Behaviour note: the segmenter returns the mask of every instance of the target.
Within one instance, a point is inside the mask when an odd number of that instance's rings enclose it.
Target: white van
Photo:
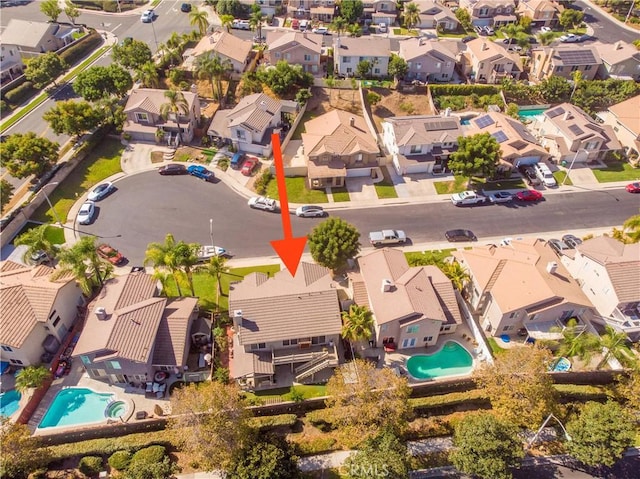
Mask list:
[[[300,31],[305,31],[309,28],[310,24],[309,20],[301,20],[299,24],[299,27]]]
[[[546,164],[542,163],[537,163],[534,168],[535,168],[536,174],[546,187],[554,187],[558,185],[551,171]]]
[[[249,21],[245,20],[234,19],[232,25],[232,29],[250,30],[250,26]]]

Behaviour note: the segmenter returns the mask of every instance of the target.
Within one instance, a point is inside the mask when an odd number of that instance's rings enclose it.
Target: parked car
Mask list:
[[[377,27],[379,33],[386,33],[387,31],[387,25],[384,23],[379,23]]]
[[[38,265],[50,262],[50,259],[46,252],[42,250],[39,250],[32,253],[29,258],[29,261],[31,264]]]
[[[274,212],[277,208],[277,204],[276,200],[262,196],[257,197],[251,197],[248,202],[248,204],[251,208]]]
[[[77,222],[82,225],[86,225],[91,223],[94,218],[95,212],[95,203],[92,201],[87,201],[82,204],[78,212],[77,217]]]
[[[577,42],[582,42],[590,40],[593,38],[591,35],[587,34],[581,34],[583,35],[579,35],[578,38]]]
[[[503,191],[499,191],[497,192],[491,193],[489,196],[489,201],[492,203],[507,203],[512,201],[513,200],[513,196],[511,193]]]
[[[445,236],[448,241],[451,242],[474,241],[477,241],[477,238],[473,232],[469,230],[463,229],[456,229],[450,230],[445,232]]]
[[[583,241],[579,238],[572,234],[567,234],[562,237],[562,241],[571,248],[574,248],[579,245],[582,244]]]
[[[297,208],[295,212],[296,216],[301,217],[321,217],[325,216],[325,212],[321,206],[309,205],[304,205]]]
[[[456,206],[465,206],[483,204],[488,202],[488,198],[484,196],[480,195],[473,191],[462,191],[464,192],[453,194],[451,197],[451,202]]]
[[[521,46],[519,45],[509,45],[507,49],[510,51],[516,52],[520,52],[523,50]]]
[[[239,169],[241,166],[243,162],[245,156],[244,153],[240,152],[236,152],[233,156],[230,162],[230,167],[233,169]]]
[[[484,29],[480,26],[476,26],[478,25],[474,26],[474,30],[480,35],[486,35],[486,33]]]
[[[510,45],[517,44],[517,39],[513,37],[509,37],[511,38],[506,38],[502,40],[502,43],[505,44]]]
[[[117,266],[123,264],[126,259],[118,250],[107,244],[102,243],[96,249],[97,254],[102,258],[112,264]]]
[[[181,4],[181,11],[187,13],[191,12],[192,8],[191,4],[185,2]]]
[[[330,35],[330,33],[327,27],[322,26],[313,29],[312,32],[313,33],[325,35]]]
[[[191,165],[187,168],[187,172],[191,175],[209,182],[211,182],[216,178],[213,172],[207,169],[201,165]]]
[[[570,33],[565,34],[559,37],[559,40],[564,43],[570,43],[577,42],[579,41],[579,37],[577,35]]]
[[[155,12],[152,10],[144,10],[140,18],[142,23],[148,23],[153,22],[153,21],[155,17]]]
[[[492,36],[490,35],[494,35],[495,31],[494,30],[491,26],[484,26],[483,29],[487,35]]]
[[[538,177],[535,170],[532,166],[524,165],[518,167],[519,172],[520,172],[526,181],[530,186],[538,186],[542,184],[541,180]]]
[[[369,238],[371,246],[380,246],[390,244],[401,244],[406,242],[407,238],[405,232],[402,230],[393,230],[389,229],[387,230],[375,231],[369,233]]]
[[[183,164],[175,163],[170,163],[159,168],[157,172],[161,175],[180,175],[187,174],[187,168]]]
[[[461,39],[462,43],[467,43],[473,40],[478,37],[472,36],[466,36]]]
[[[552,249],[557,255],[561,255],[563,251],[566,251],[572,249],[572,248],[562,241],[557,239],[551,239],[547,241],[549,245]]]
[[[88,200],[94,201],[98,201],[104,198],[114,191],[115,191],[115,186],[110,182],[105,182],[97,186],[90,192],[88,196]]]
[[[252,173],[256,167],[259,163],[258,159],[254,157],[249,157],[249,158],[245,160],[243,164],[241,169],[241,173],[246,176],[251,176]]]
[[[540,28],[540,33],[547,33],[552,31],[553,30],[549,27],[544,26]]]
[[[520,201],[530,202],[534,202],[539,201],[543,199],[543,194],[536,190],[525,190],[517,193],[516,198]]]
[[[263,43],[266,41],[266,37],[264,36],[256,36],[258,35],[254,36],[253,41],[256,43]]]
[[[298,30],[300,25],[300,21],[297,19],[293,19],[291,23],[291,28],[295,30]]]
[[[217,246],[206,245],[199,248],[197,254],[197,258],[199,262],[207,262],[211,258],[215,256],[228,256],[228,252],[225,248]]]
[[[625,188],[627,192],[632,193],[640,193],[640,182],[634,182],[629,184],[625,187]]]

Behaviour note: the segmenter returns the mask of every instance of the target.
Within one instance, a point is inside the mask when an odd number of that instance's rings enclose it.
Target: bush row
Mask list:
[[[33,83],[29,81],[25,81],[24,83],[13,89],[5,93],[5,100],[10,104],[15,106],[19,105],[23,103],[34,96],[38,91],[38,90],[34,88]]]
[[[432,96],[439,96],[446,95],[457,96],[459,95],[464,96],[468,96],[472,94],[481,95],[491,95],[498,94],[499,90],[496,86],[488,85],[470,85],[448,84],[443,84],[441,85],[431,85],[429,86]]]
[[[101,44],[103,38],[95,30],[91,30],[89,34],[80,39],[77,43],[61,53],[59,56],[63,60],[70,66],[72,66],[82,59],[83,57],[87,55]]]
[[[272,416],[254,417],[250,419],[249,424],[254,428],[258,429],[262,432],[271,429],[284,426],[291,427],[295,425],[298,420],[296,414],[279,414],[281,415]]]
[[[411,398],[409,400],[410,405],[416,410],[423,410],[433,408],[439,408],[443,406],[454,406],[462,404],[466,402],[475,402],[479,400],[489,400],[480,389],[475,389],[469,391],[461,392],[457,392],[427,397]]]
[[[600,386],[565,384],[555,384],[554,387],[559,393],[561,402],[572,402],[576,401],[580,402],[589,401],[595,401],[602,400],[607,398],[607,393],[605,388]]]

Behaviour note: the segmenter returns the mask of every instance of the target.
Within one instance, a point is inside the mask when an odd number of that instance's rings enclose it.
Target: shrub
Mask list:
[[[98,474],[102,469],[102,458],[97,456],[85,456],[80,460],[78,468],[82,473],[88,476],[92,476]]]
[[[165,455],[166,450],[164,446],[155,445],[153,446],[147,447],[136,452],[131,459],[131,464],[136,463],[161,463]]]
[[[173,69],[169,71],[168,77],[174,85],[178,85],[181,82],[185,80],[185,74],[184,70],[178,69]]]
[[[293,427],[298,420],[296,414],[280,414],[282,415],[254,417],[249,420],[249,424],[254,428],[259,430],[260,432],[279,427]]]
[[[273,178],[273,176],[270,170],[266,169],[257,179],[254,184],[256,191],[259,195],[263,195],[266,193],[267,187],[269,183]]]
[[[431,85],[429,86],[432,96],[470,96],[471,94],[484,95],[490,95],[499,94],[499,91],[497,87],[489,85],[468,85],[446,84],[441,85]]]
[[[292,386],[290,390],[289,395],[290,399],[295,402],[301,402],[305,400],[303,392],[299,389]]]
[[[103,40],[100,34],[99,34],[93,29],[90,34],[85,36],[74,45],[60,54],[60,58],[71,66],[75,64],[85,56],[92,52]]]
[[[372,91],[371,91],[367,93],[367,102],[371,105],[375,105],[381,101],[381,95],[376,92]]]
[[[310,89],[302,89],[297,92],[295,99],[301,105],[306,103],[312,96]]]
[[[4,114],[5,113],[6,113],[9,108],[8,104],[3,100],[0,100],[0,113]]]
[[[307,440],[303,440],[294,444],[296,445],[297,453],[301,455],[309,455],[321,453],[331,451],[335,449],[336,439],[331,437],[317,437],[312,439]]]
[[[213,375],[214,380],[224,384],[228,384],[230,378],[228,369],[223,367],[218,367],[215,371]]]
[[[20,105],[28,99],[37,93],[37,91],[34,87],[32,82],[28,81],[25,82],[12,90],[8,91],[5,95],[5,100],[9,103],[13,105]]]
[[[442,109],[450,108],[451,110],[455,111],[464,109],[466,106],[466,96],[442,96],[434,98],[434,102],[437,108]]]
[[[333,429],[332,422],[326,410],[317,410],[308,412],[305,416],[308,421],[314,426],[324,432],[329,431]]]
[[[451,393],[427,397],[413,398],[409,399],[409,401],[414,410],[426,410],[434,408],[439,408],[445,406],[449,407],[454,406],[468,402],[476,402],[488,399],[481,389],[475,389],[468,391]]]
[[[124,450],[114,452],[108,459],[108,463],[110,467],[119,471],[124,471],[129,465],[131,461],[132,456],[131,452]]]

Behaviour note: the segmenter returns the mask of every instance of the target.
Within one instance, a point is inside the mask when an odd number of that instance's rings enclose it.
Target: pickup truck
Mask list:
[[[451,196],[451,200],[454,205],[457,206],[471,205],[482,204],[489,200],[487,197],[479,195],[473,191],[462,191],[464,192],[454,194]]]
[[[405,243],[407,239],[404,231],[398,230],[381,230],[383,231],[371,232],[369,234],[370,243],[374,246],[377,246],[389,244]]]

